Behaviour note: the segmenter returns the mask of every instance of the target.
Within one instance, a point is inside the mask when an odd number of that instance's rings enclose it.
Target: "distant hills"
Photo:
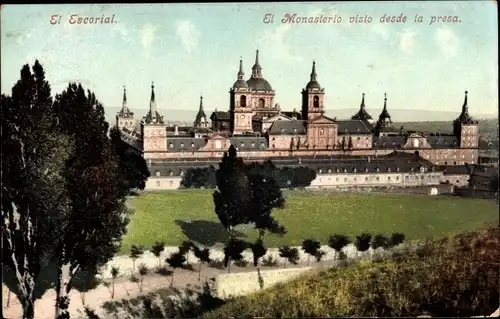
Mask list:
[[[459,112],[436,111],[424,110],[412,110],[391,109],[390,114],[394,122],[418,122],[441,121],[448,121],[450,122],[458,116]],[[163,115],[165,120],[169,122],[193,122],[198,110],[159,109],[158,111]],[[337,116],[337,119],[348,119],[359,110],[357,109],[326,109],[326,115],[333,118]],[[114,124],[116,114],[122,107],[108,107],[105,109],[107,121]],[[473,117],[477,119],[498,119],[498,114],[472,114]],[[134,113],[136,119],[140,119],[146,114],[147,110],[145,109],[130,109]],[[376,120],[381,110],[369,110],[368,111]],[[213,110],[205,110],[205,111],[209,117]]]

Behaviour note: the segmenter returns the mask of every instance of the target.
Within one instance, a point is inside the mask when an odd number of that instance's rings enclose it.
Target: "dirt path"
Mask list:
[[[143,292],[139,291],[138,283],[133,283],[127,278],[118,278],[115,283],[115,300],[125,299],[129,299],[152,292],[159,289],[169,287],[171,283],[171,276],[166,276],[155,274],[144,276],[143,287]],[[71,302],[69,307],[72,318],[85,318],[82,314],[83,302],[89,307],[97,312],[100,316],[105,314],[100,307],[104,302],[112,300],[110,291],[111,287],[106,287],[101,285],[93,290],[83,293],[73,290],[69,293]],[[227,269],[220,269],[203,267],[201,281],[198,281],[198,272],[180,269],[175,271],[173,288],[181,288],[192,287],[223,274],[227,274]],[[54,318],[55,291],[52,289],[46,292],[41,299],[38,299],[35,304],[36,319],[50,319]],[[11,294],[9,307],[6,309],[8,290],[6,286],[2,284],[2,294],[3,302],[2,303],[4,318],[14,319],[22,317],[22,310],[21,305],[17,297],[13,294]],[[255,267],[251,266],[243,267],[238,267],[232,264],[231,269],[231,273],[255,271]],[[330,261],[325,261],[320,264],[311,263],[311,266],[317,265],[319,267],[328,267],[333,263]],[[261,269],[278,269],[279,267],[264,267]],[[308,264],[300,264],[293,267],[306,267]],[[193,265],[196,270],[198,265]]]

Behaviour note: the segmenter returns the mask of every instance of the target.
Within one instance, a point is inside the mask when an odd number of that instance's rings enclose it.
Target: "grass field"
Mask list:
[[[277,247],[281,245],[300,245],[303,239],[314,238],[325,244],[329,235],[337,233],[354,236],[364,232],[389,234],[393,232],[403,232],[408,239],[418,239],[431,238],[445,234],[481,227],[485,222],[499,220],[498,209],[495,202],[485,200],[438,196],[387,194],[347,194],[288,191],[284,193],[287,198],[285,209],[274,211],[274,216],[285,226],[288,232],[284,237],[266,235],[265,244],[269,247]],[[226,240],[226,235],[214,212],[211,191],[194,190],[146,193],[130,199],[129,204],[135,212],[123,241],[122,252],[128,252],[132,244],[144,245],[149,248],[156,241],[163,241],[168,245],[177,245],[188,238],[205,245],[219,245]],[[253,240],[257,233],[249,227],[239,227],[242,236]]]

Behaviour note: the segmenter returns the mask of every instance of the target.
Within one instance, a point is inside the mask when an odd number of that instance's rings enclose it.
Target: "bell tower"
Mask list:
[[[313,61],[311,74],[310,75],[310,80],[306,86],[306,88],[302,90],[302,119],[309,121],[324,114],[324,89],[322,88],[317,80],[316,65],[315,61]]]
[[[240,58],[239,69],[237,75],[237,79],[230,91],[229,90],[230,96],[231,132],[234,134],[242,134],[246,132],[252,132],[252,122],[253,112],[251,104],[251,92],[245,80],[245,74],[244,74],[242,61]]]

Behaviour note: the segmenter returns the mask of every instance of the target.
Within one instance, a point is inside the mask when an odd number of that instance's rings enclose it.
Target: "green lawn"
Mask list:
[[[486,222],[498,220],[498,208],[495,202],[476,199],[465,199],[453,197],[417,195],[346,194],[293,191],[288,191],[284,193],[287,198],[285,209],[275,211],[274,215],[286,228],[288,232],[284,237],[266,235],[265,244],[269,247],[277,247],[281,245],[300,245],[303,239],[315,238],[325,243],[329,235],[336,233],[354,236],[364,232],[389,234],[393,232],[403,232],[408,239],[423,239],[480,227]],[[130,199],[129,204],[135,212],[123,241],[123,252],[128,251],[132,244],[144,245],[149,248],[156,241],[162,240],[168,245],[177,245],[188,238],[206,245],[218,245],[225,240],[226,236],[214,212],[211,191],[185,190],[148,193]],[[256,232],[248,226],[238,228],[244,238],[255,239]]]

